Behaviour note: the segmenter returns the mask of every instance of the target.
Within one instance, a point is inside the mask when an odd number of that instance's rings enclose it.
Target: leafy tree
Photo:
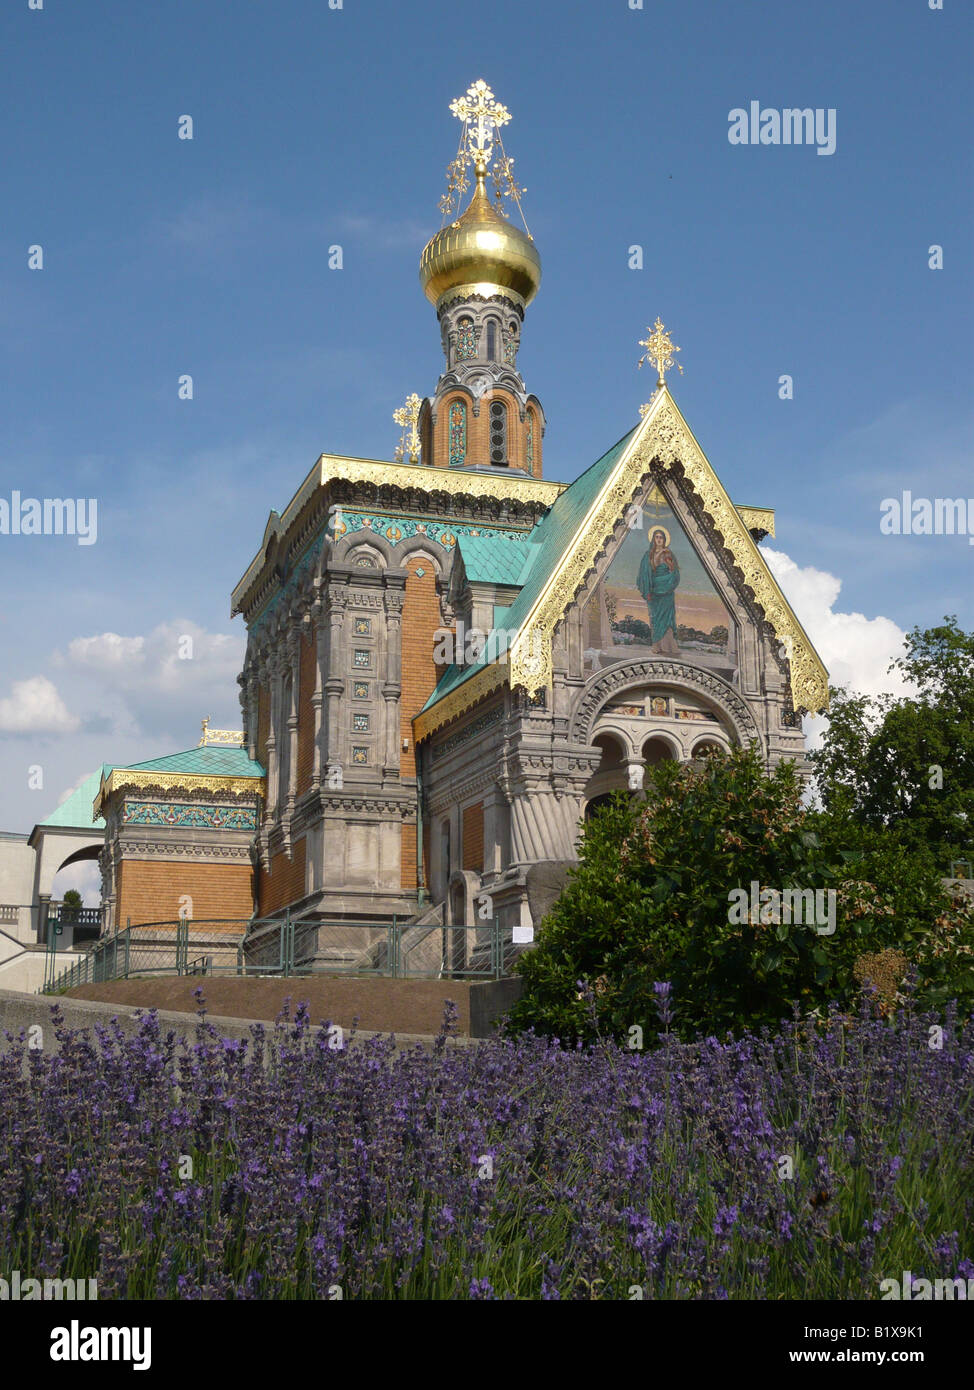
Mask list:
[[[583,828],[579,862],[559,900],[539,928],[537,947],[520,961],[525,990],[508,1017],[514,1029],[530,1028],[567,1039],[587,1036],[595,1025],[623,1040],[637,1024],[648,1041],[659,1028],[656,985],[670,983],[676,1031],[685,1038],[777,1023],[797,1005],[806,1013],[836,1002],[851,1008],[862,986],[855,969],[861,957],[898,950],[917,971],[931,1003],[957,996],[974,1004],[974,915],[969,906],[951,903],[930,864],[879,832],[850,851],[842,842],[842,822],[803,808],[801,779],[790,761],[767,773],[754,749],[734,749],[691,764],[663,763],[648,769],[645,800],[618,795]],[[788,915],[759,897],[766,890],[818,890],[822,906],[834,892],[834,933],[817,930],[831,923],[784,920]],[[751,883],[757,884],[757,912],[751,906]],[[745,913],[739,907],[740,889],[748,900]]]
[[[63,916],[66,918],[77,917],[82,909],[83,905],[83,901],[80,892],[75,889],[68,889],[63,896],[62,902]]]
[[[974,835],[974,633],[963,633],[953,617],[946,617],[941,625],[924,631],[916,628],[907,636],[905,654],[889,667],[904,674],[916,691],[909,696],[872,698],[838,690],[831,694],[829,724],[821,748],[811,753],[819,798],[825,811],[845,826],[847,836],[856,839],[860,829],[885,829],[920,856],[934,857],[943,870],[949,857],[969,857]]]

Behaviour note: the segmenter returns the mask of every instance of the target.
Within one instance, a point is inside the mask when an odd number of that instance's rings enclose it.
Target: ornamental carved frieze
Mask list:
[[[401,617],[402,612],[405,604],[405,591],[389,589],[385,591],[383,599],[384,603],[385,611],[394,617]]]
[[[684,663],[660,658],[620,664],[594,676],[580,697],[571,722],[571,742],[578,744],[590,743],[596,719],[610,697],[621,690],[639,685],[669,685],[688,689],[713,701],[729,717],[742,744],[761,740],[758,725],[747,703],[727,682],[710,672]]]
[[[384,816],[388,818],[398,817],[405,823],[415,822],[416,806],[392,801],[345,798],[322,798],[320,802],[322,812],[328,812],[346,814],[363,814]]]
[[[167,838],[146,840],[125,840],[122,849],[123,860],[135,857],[185,858],[206,862],[232,861],[249,863],[251,856],[251,842],[233,844],[219,843],[209,843],[202,844],[197,841],[182,842]]]
[[[432,752],[433,761],[437,761],[468,741],[504,719],[504,707],[502,702],[486,712],[441,743],[434,746]]]

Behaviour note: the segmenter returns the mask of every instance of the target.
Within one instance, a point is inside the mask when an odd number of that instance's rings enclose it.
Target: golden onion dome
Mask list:
[[[531,238],[506,220],[492,205],[485,190],[483,173],[478,173],[476,188],[469,205],[457,221],[438,232],[425,247],[421,257],[420,278],[426,296],[437,308],[446,297],[480,293],[487,298],[499,291],[507,293],[525,306],[537,293],[541,278],[540,258]]]

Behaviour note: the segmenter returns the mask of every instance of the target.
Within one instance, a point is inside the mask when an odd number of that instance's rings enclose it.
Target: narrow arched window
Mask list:
[[[490,438],[490,460],[492,465],[508,465],[508,441],[507,408],[503,401],[491,401],[489,412]]]
[[[450,404],[449,419],[449,466],[462,466],[465,460],[466,448],[466,409],[463,403],[459,401],[455,401]]]
[[[487,348],[486,355],[488,361],[493,362],[497,360],[496,327],[496,323],[491,319],[487,325]]]
[[[476,356],[476,337],[472,318],[463,318],[459,320],[457,335],[457,359],[466,360]]]
[[[534,468],[534,416],[533,411],[529,410],[527,414],[526,441],[526,463],[527,471],[533,474]]]

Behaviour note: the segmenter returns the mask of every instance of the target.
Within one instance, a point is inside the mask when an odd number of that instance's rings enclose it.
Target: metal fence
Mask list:
[[[236,919],[214,919],[207,921],[172,919],[127,927],[78,953],[77,961],[58,972],[54,965],[58,948],[55,932],[49,932],[48,961],[43,992],[56,993],[79,985],[117,979],[158,975],[201,974],[215,966],[225,973],[239,973],[243,962],[242,945],[247,923]]]
[[[395,918],[390,922],[314,920],[285,917],[244,921],[239,919],[178,919],[129,926],[78,955],[76,963],[55,973],[53,955],[42,993],[58,993],[82,984],[156,975],[305,976],[331,974],[417,978],[498,979],[509,976],[524,946],[513,942],[512,929],[493,921],[467,926],[418,925]]]

